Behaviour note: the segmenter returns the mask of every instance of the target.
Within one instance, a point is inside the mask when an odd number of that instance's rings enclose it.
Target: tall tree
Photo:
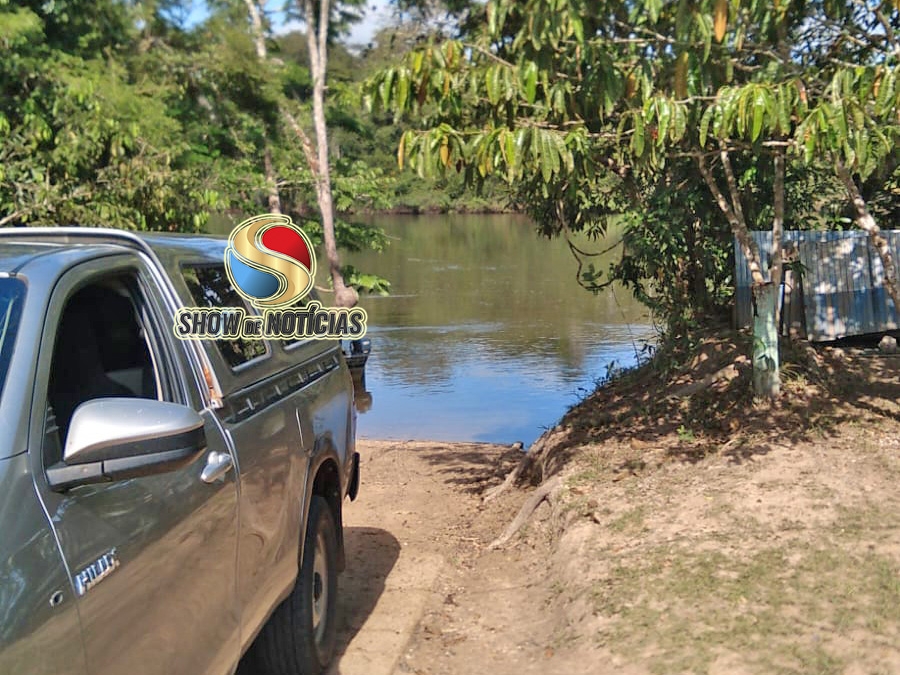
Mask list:
[[[470,40],[433,43],[378,76],[369,86],[374,103],[417,118],[421,130],[405,132],[397,154],[423,171],[458,169],[475,181],[496,172],[525,187],[527,205],[549,233],[574,229],[603,229],[607,210],[599,202],[606,191],[642,200],[641,184],[666,182],[676,161],[689,160],[736,238],[752,273],[759,318],[754,362],[756,394],[777,396],[779,385],[776,316],[781,269],[781,234],[790,211],[786,176],[803,174],[799,161],[819,170],[828,163],[854,203],[857,224],[869,233],[883,260],[888,290],[898,302],[893,262],[857,184],[889,165],[896,166],[900,93],[896,83],[898,53],[893,35],[900,25],[900,10],[889,0],[874,2],[730,0],[641,0],[632,3],[541,0],[490,0],[485,8],[484,29]],[[764,257],[748,232],[767,220],[774,236],[773,249]]]
[[[306,24],[307,47],[312,81],[312,99],[315,145],[285,102],[280,107],[280,113],[289,128],[297,135],[315,184],[316,197],[321,219],[325,251],[329,266],[329,272],[337,306],[352,307],[358,302],[357,290],[345,282],[337,248],[334,206],[325,107],[328,49],[332,26],[332,14],[336,11],[340,22],[352,21],[355,15],[344,6],[353,7],[355,3],[332,6],[329,0],[298,0],[298,9]],[[245,0],[257,56],[263,62],[268,62],[268,52],[265,42],[265,31],[263,23],[264,8],[260,0]],[[267,145],[265,157],[265,167],[269,192],[269,207],[280,209],[281,205],[278,197],[277,182],[271,160],[271,152]]]
[[[255,0],[244,0],[250,18],[251,34],[254,44],[257,57],[261,63],[268,64],[268,50],[265,38],[265,30],[263,24],[263,10]],[[266,187],[268,208],[271,213],[281,214],[281,202],[272,157],[272,152],[270,142],[267,136],[264,142],[265,144],[263,160],[263,165],[266,181]]]
[[[331,9],[329,0],[318,0],[318,15],[314,10],[313,0],[303,0],[303,9],[307,24],[307,39],[313,84],[313,117],[316,139],[317,160],[311,166],[315,178],[317,198],[322,220],[325,250],[335,296],[335,305],[342,307],[353,307],[359,298],[356,290],[346,285],[341,269],[335,234],[334,215],[327,127],[325,116],[325,102],[329,25]]]

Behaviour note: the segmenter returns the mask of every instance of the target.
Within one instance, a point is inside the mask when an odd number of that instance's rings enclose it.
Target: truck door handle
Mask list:
[[[207,463],[201,473],[201,480],[207,483],[212,483],[223,477],[233,466],[233,461],[230,454],[226,452],[213,451],[208,456]]]

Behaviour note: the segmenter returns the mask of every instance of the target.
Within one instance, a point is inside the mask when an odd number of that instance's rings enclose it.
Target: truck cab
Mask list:
[[[338,341],[303,339],[290,342],[259,339],[178,340],[172,319],[180,307],[239,307],[252,311],[230,285],[224,270],[225,241],[208,237],[153,235],[71,228],[0,231],[0,430],[0,617],[0,673],[155,673],[232,674],[242,656],[253,661],[256,672],[313,674],[324,670],[334,649],[336,577],[343,564],[342,503],[356,496],[359,482],[352,381]]]

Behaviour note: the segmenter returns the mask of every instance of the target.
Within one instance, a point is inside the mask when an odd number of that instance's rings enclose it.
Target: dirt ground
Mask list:
[[[543,476],[562,475],[565,487],[550,504],[542,503],[523,531],[499,551],[487,548],[514,516],[532,488],[523,485],[485,506],[480,497],[519,461],[522,452],[490,445],[361,441],[363,481],[359,499],[345,511],[348,570],[340,580],[339,652],[331,674],[511,675],[515,674],[697,673],[900,674],[900,360],[863,349],[822,350],[805,356],[807,367],[786,366],[785,394],[777,406],[755,406],[746,394],[748,374],[738,358],[733,374],[710,383],[710,375],[735,362],[736,345],[710,340],[682,367],[628,376],[588,398],[552,431]]]
[[[541,556],[533,548],[486,551],[486,546],[514,515],[524,495],[519,490],[485,508],[480,498],[485,486],[497,484],[519,459],[521,452],[493,445],[371,441],[361,441],[363,483],[358,500],[345,509],[347,569],[339,581],[339,656],[331,671],[332,675],[388,675],[394,673],[482,673],[486,667],[496,675],[545,672],[542,664],[552,652],[551,641],[555,622],[547,613],[546,595],[542,590]]]

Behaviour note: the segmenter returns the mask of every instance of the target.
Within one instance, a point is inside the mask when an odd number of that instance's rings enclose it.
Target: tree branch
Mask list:
[[[0,219],[0,227],[2,227],[13,221],[17,220],[26,214],[26,211],[18,210]]]
[[[327,72],[327,39],[331,5],[329,0],[320,0],[318,26],[313,25],[314,9],[312,0],[302,0],[307,23],[307,41],[313,84],[313,116],[316,144],[315,163],[309,164],[314,173],[318,205],[322,221],[324,246],[334,291],[335,304],[340,307],[353,307],[358,301],[358,293],[354,288],[347,286],[342,273],[335,235],[334,210],[330,173],[327,126],[325,116],[325,95]],[[292,125],[304,144],[308,162],[312,157],[312,148],[298,124]],[[306,147],[310,149],[307,154]]]
[[[245,2],[251,22],[252,33],[257,56],[260,61],[265,61],[267,57],[267,52],[264,37],[261,12],[255,0],[245,0]]]
[[[489,50],[475,43],[463,42],[463,46],[477,52],[490,59],[500,64],[510,68],[515,68],[514,64],[493,53]]]
[[[881,235],[881,231],[868,209],[867,205],[849,171],[840,158],[836,158],[835,166],[838,177],[845,186],[856,213],[856,223],[858,227],[867,233],[872,244],[878,253],[884,269],[884,285],[894,304],[896,312],[900,315],[900,292],[898,294],[896,269],[890,247],[885,238]]]
[[[313,174],[314,180],[318,180],[319,164],[311,140],[295,117],[286,107],[282,107],[280,111],[283,117],[287,120],[289,125],[300,141],[303,153],[312,174]]]
[[[754,283],[760,285],[765,283],[760,264],[760,254],[755,242],[750,236],[744,221],[738,218],[716,183],[707,165],[705,156],[697,155],[700,172],[717,203],[731,226],[732,232],[737,238],[742,251],[750,269],[751,277]]]
[[[884,29],[887,40],[892,47],[895,56],[900,57],[900,47],[890,23],[882,11],[883,4],[875,9],[875,15]]]
[[[723,143],[720,152],[720,157],[725,175],[727,184],[732,202],[732,207],[737,218],[743,228],[746,229],[746,222],[738,189],[737,182],[735,178],[730,160],[729,152]]]
[[[272,161],[272,154],[268,135],[264,141],[264,148],[263,165],[266,184],[268,210],[272,213],[282,213],[281,204],[277,178]],[[266,63],[268,59],[267,48],[265,42],[265,36],[263,31],[262,12],[256,0],[244,0],[250,16],[253,38],[258,60],[262,63]]]

